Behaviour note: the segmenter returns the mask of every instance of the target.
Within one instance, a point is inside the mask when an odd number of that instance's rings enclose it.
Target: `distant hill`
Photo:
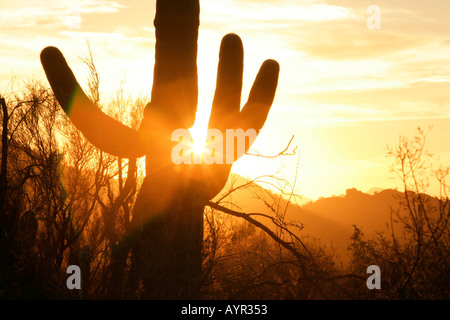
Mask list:
[[[383,188],[375,187],[373,188],[372,188],[366,192],[367,194],[372,195],[373,195],[384,190]]]
[[[273,215],[273,213],[269,206],[276,206],[277,211],[282,212],[286,211],[285,219],[288,221],[293,221],[302,223],[304,228],[300,234],[315,239],[319,239],[324,243],[346,242],[353,232],[351,226],[345,226],[341,223],[311,210],[303,209],[301,204],[305,203],[305,199],[294,199],[290,202],[285,198],[255,183],[250,186],[236,190],[226,199],[238,207],[243,212],[249,213],[256,212]],[[237,175],[233,175],[231,180],[234,182],[234,187],[241,186],[249,183],[249,180]]]
[[[372,232],[385,230],[389,221],[392,210],[398,209],[400,199],[404,193],[391,189],[383,190],[370,194],[364,193],[356,189],[348,189],[345,195],[319,199],[319,200],[302,206],[302,210],[307,210],[348,227],[357,226],[368,232]]]
[[[348,189],[345,195],[323,198],[303,205],[292,202],[288,204],[287,200],[257,184],[251,184],[244,188],[239,188],[229,196],[226,200],[239,207],[238,209],[246,213],[257,212],[268,214],[273,214],[268,206],[276,204],[278,212],[283,212],[287,206],[285,219],[289,221],[297,221],[303,224],[304,228],[299,234],[312,239],[318,239],[323,246],[333,246],[341,255],[345,255],[353,230],[353,225],[359,226],[368,237],[374,236],[375,232],[387,230],[392,210],[398,210],[403,193],[392,189],[383,190],[378,188],[370,189],[371,194],[365,193],[355,189]],[[248,184],[249,180],[239,176],[233,175],[234,187]],[[266,203],[262,200],[266,199]]]

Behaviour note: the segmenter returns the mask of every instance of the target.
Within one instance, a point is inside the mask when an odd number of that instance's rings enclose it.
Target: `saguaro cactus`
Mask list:
[[[198,0],[157,0],[154,24],[156,32],[156,51],[151,101],[145,108],[143,121],[139,131],[132,130],[101,112],[84,94],[60,51],[53,47],[46,47],[41,54],[41,61],[50,84],[61,106],[79,130],[96,146],[106,152],[125,158],[146,156],[146,176],[136,203],[134,216],[140,221],[134,249],[138,253],[139,269],[148,298],[199,298],[201,271],[201,256],[203,232],[203,211],[206,202],[211,199],[225,186],[232,164],[174,164],[171,159],[171,152],[176,143],[171,140],[172,131],[182,128],[187,129],[194,124],[198,95],[197,66],[197,46],[200,6]],[[279,69],[278,62],[267,59],[262,65],[253,85],[247,102],[241,110],[241,99],[243,64],[243,49],[241,40],[236,34],[228,34],[222,40],[219,56],[217,83],[208,127],[221,130],[241,128],[245,130],[251,128],[258,130],[263,126],[273,101],[277,85]]]

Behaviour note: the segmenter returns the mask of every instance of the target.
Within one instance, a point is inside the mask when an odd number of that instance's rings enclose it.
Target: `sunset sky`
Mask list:
[[[243,103],[245,101],[254,78],[262,62],[269,58],[277,59],[281,68],[277,94],[265,127],[253,148],[264,154],[273,155],[284,149],[294,134],[291,150],[297,145],[297,155],[268,159],[251,156],[244,157],[235,164],[234,171],[244,176],[255,177],[261,175],[275,174],[293,181],[299,159],[296,192],[310,198],[343,194],[348,187],[366,191],[374,187],[391,188],[399,186],[399,181],[390,171],[391,160],[386,157],[386,146],[397,144],[399,135],[413,136],[418,126],[425,129],[432,125],[428,138],[428,149],[439,157],[444,165],[450,165],[450,0],[316,0],[202,0],[198,58],[199,88],[199,122],[206,121],[214,92],[219,47],[222,36],[233,31],[242,37],[245,53]],[[39,59],[40,50],[49,45],[59,47],[82,86],[86,85],[87,70],[77,56],[86,53],[88,41],[100,76],[102,97],[106,102],[125,78],[125,91],[132,95],[149,94],[152,84],[155,40],[153,22],[156,1],[120,0],[114,1],[92,0],[0,0],[0,93],[13,90],[11,79],[15,77],[15,86],[20,86],[21,81],[33,78],[46,79]],[[366,11],[373,4],[381,9],[381,29],[369,29],[366,23],[371,14]]]

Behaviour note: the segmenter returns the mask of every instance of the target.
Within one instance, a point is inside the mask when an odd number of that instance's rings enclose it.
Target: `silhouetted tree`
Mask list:
[[[207,283],[205,293],[209,298],[238,299],[353,299],[355,293],[345,287],[349,284],[365,287],[365,277],[346,270],[333,251],[326,251],[320,242],[316,242],[308,235],[303,235],[303,226],[300,222],[288,220],[285,213],[295,199],[294,186],[286,181],[275,176],[264,176],[251,180],[238,182],[231,179],[224,190],[212,201],[207,204],[212,210],[206,214],[205,269]],[[233,199],[233,194],[242,192],[257,199],[267,208],[267,212],[245,212]],[[261,187],[256,183],[265,183],[277,188],[277,194]]]
[[[365,268],[372,264],[378,265],[382,271],[382,290],[370,292],[363,290],[359,292],[361,297],[392,299],[448,299],[448,293],[449,279],[448,275],[449,265],[449,249],[450,235],[448,226],[450,214],[450,205],[448,196],[449,186],[445,181],[450,169],[440,167],[435,171],[431,165],[432,156],[425,148],[426,134],[419,128],[416,136],[412,139],[401,136],[398,145],[388,150],[388,155],[394,159],[393,169],[399,176],[403,184],[404,189],[403,196],[398,200],[399,206],[392,209],[389,233],[379,233],[376,239],[365,239],[362,230],[356,227],[352,239],[351,249],[353,253],[353,267],[356,272],[365,272]],[[440,186],[440,194],[437,198],[426,194],[428,182],[433,175],[437,180]]]
[[[30,82],[24,87],[22,96],[19,94],[11,95],[8,100],[2,99],[2,184],[1,198],[2,254],[2,286],[7,298],[21,297],[25,298],[52,297],[54,286],[58,280],[53,271],[62,260],[64,248],[70,238],[69,231],[69,220],[62,200],[63,196],[59,181],[59,168],[60,154],[57,147],[54,127],[57,126],[59,112],[55,100],[48,90],[37,82]],[[47,233],[48,237],[46,243],[42,245],[42,235]],[[55,222],[59,219],[61,229],[55,229]],[[43,223],[38,234],[38,221]]]

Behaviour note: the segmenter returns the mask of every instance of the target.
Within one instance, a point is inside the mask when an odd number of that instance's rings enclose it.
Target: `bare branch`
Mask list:
[[[294,138],[294,135],[293,135],[290,140],[288,144],[285,148],[285,149],[275,155],[269,155],[271,156],[261,154],[261,153],[257,151],[253,151],[256,153],[250,153],[250,151],[247,151],[245,154],[247,155],[254,156],[271,159],[276,158],[282,156],[291,156],[296,154],[297,146],[289,153],[288,152],[290,146]]]
[[[298,252],[293,246],[281,239],[277,236],[267,227],[263,224],[256,220],[251,217],[251,215],[257,215],[255,214],[247,214],[232,210],[217,204],[213,202],[209,201],[207,205],[212,208],[234,216],[242,218],[247,221],[264,231],[267,234],[274,240],[282,246],[291,252],[300,262],[304,260],[310,260],[310,258]]]

